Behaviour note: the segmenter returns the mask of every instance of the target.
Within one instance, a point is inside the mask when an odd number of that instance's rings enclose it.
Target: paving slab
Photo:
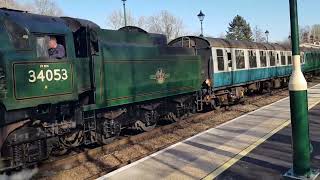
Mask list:
[[[256,164],[266,164],[266,166],[272,166],[272,164],[268,164],[269,160],[274,160],[274,164],[280,167],[281,174],[291,167],[291,135],[290,128],[286,128],[290,123],[289,98],[286,98],[279,101],[234,119],[215,128],[210,129],[206,131],[151,155],[99,178],[99,180],[107,179],[124,180],[141,180],[168,179],[172,180],[177,179],[238,179],[242,177],[245,179],[258,179],[262,178],[259,173],[251,172],[249,165],[254,158]],[[312,122],[311,131],[311,135],[319,141],[313,141],[318,143],[320,151],[320,106],[316,106],[316,111],[311,111]],[[320,85],[316,85],[308,90],[309,94],[308,100],[309,108],[315,107],[320,101]],[[269,138],[272,140],[277,135],[279,140],[268,144]],[[258,146],[264,148],[255,154]],[[273,174],[271,179],[275,177],[280,178],[278,170],[278,176]],[[277,134],[280,130],[280,133],[285,131],[285,135]],[[263,171],[266,167],[258,167]],[[266,170],[265,173],[272,172],[272,170]],[[320,155],[313,157],[320,158]],[[313,119],[319,119],[317,122]]]

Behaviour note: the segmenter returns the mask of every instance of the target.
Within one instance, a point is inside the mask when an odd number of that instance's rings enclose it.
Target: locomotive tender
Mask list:
[[[94,23],[87,20],[65,17],[53,17],[37,15],[15,10],[0,9],[0,86],[0,125],[1,171],[29,166],[45,159],[51,154],[59,154],[79,145],[106,144],[119,135],[122,129],[127,128],[148,131],[155,127],[160,118],[175,121],[187,114],[203,110],[208,107],[214,109],[242,100],[245,92],[275,88],[285,85],[291,72],[291,53],[289,49],[275,44],[263,44],[188,36],[175,39],[168,44],[164,35],[148,33],[137,27],[125,27],[116,31],[103,29]],[[314,50],[306,49],[304,53],[305,60],[303,66],[304,72],[313,73],[320,68],[320,53]],[[62,59],[49,59],[47,49],[48,36],[54,36],[66,50],[66,57]]]
[[[0,69],[1,77],[0,81],[1,109],[1,136],[0,145],[1,149],[2,169],[15,168],[32,164],[47,158],[52,153],[62,153],[68,149],[82,144],[107,143],[119,134],[122,128],[132,128],[147,131],[155,126],[159,118],[177,118],[192,110],[192,97],[185,94],[192,94],[201,88],[200,77],[200,56],[194,56],[193,49],[168,47],[165,36],[157,34],[150,34],[136,27],[126,27],[116,31],[102,29],[97,25],[89,21],[67,17],[61,18],[36,15],[14,10],[0,9],[0,59]],[[54,36],[60,44],[66,48],[66,57],[62,59],[50,59],[47,53],[49,36]]]

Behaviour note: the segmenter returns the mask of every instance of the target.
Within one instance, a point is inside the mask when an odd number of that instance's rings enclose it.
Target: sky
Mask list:
[[[200,24],[197,15],[201,9],[205,15],[204,24],[204,35],[218,37],[221,33],[225,33],[231,20],[238,14],[244,17],[250,24],[252,28],[257,26],[264,31],[267,30],[270,32],[269,41],[281,41],[288,37],[290,31],[289,12],[289,0],[126,0],[126,8],[136,17],[154,15],[163,10],[167,10],[176,16],[182,19],[186,27],[187,32],[200,32]],[[98,24],[103,28],[107,28],[107,18],[113,11],[122,9],[122,0],[55,0],[62,9],[64,13],[63,15],[73,17],[88,19]],[[319,14],[320,0],[298,0],[299,20],[300,26],[320,24]],[[30,2],[32,0],[18,0],[20,1]]]

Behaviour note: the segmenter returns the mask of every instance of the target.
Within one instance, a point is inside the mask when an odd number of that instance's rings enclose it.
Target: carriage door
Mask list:
[[[226,85],[232,85],[233,83],[233,76],[234,70],[232,58],[233,57],[232,53],[232,49],[226,49],[225,54],[226,52],[227,64],[227,69],[226,78],[225,76],[227,83],[226,81]]]

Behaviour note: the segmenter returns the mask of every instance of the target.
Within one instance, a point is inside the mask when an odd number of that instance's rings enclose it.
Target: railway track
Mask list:
[[[199,114],[193,115],[183,120],[174,123],[161,126],[151,131],[135,135],[122,138],[110,144],[75,154],[44,162],[39,168],[39,172],[35,178],[40,179],[94,179],[117,169],[156,152],[169,146],[199,133],[252,111],[272,103],[288,96],[287,88],[274,90],[271,95],[268,93],[260,95],[255,95],[246,97],[245,103],[232,106],[228,108],[221,108],[220,110]],[[307,83],[310,87],[320,83],[320,77],[314,77],[312,82]]]

